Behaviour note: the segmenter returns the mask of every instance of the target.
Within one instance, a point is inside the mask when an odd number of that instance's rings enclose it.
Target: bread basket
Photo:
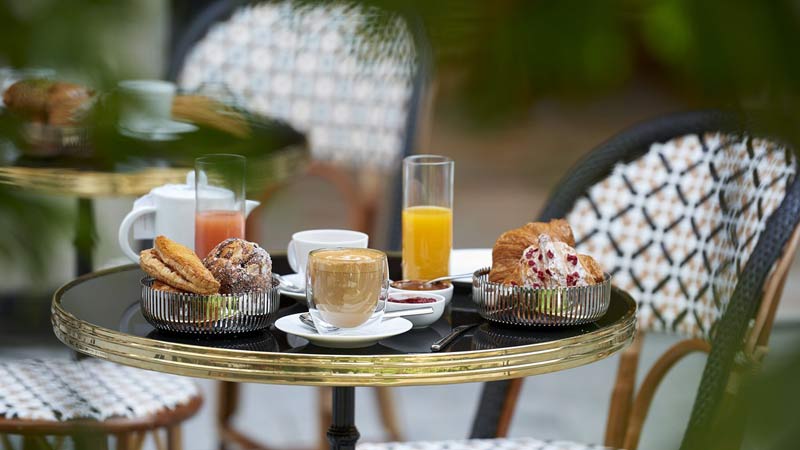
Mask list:
[[[270,289],[237,294],[225,294],[203,295],[187,293],[173,293],[152,289],[154,278],[146,277],[141,280],[141,308],[144,318],[155,328],[162,331],[206,335],[217,335],[243,333],[264,329],[270,325],[274,313],[278,311],[280,302],[279,281],[273,277]]]
[[[563,287],[548,289],[535,289],[530,287],[506,285],[489,281],[490,268],[483,268],[473,273],[473,299],[477,305],[479,314],[485,319],[500,324],[520,326],[572,326],[596,321],[606,313],[610,304],[611,284],[611,276],[605,272],[604,282],[587,286]]]

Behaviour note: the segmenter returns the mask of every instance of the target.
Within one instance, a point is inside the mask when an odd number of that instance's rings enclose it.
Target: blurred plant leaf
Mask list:
[[[31,195],[5,185],[0,184],[0,256],[6,261],[13,261],[21,269],[36,280],[47,270],[52,259],[52,250],[56,242],[73,228],[69,225],[74,223],[71,212],[53,200],[48,200],[42,197]]]

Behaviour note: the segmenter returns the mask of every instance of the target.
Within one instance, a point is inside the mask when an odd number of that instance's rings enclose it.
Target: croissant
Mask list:
[[[581,265],[586,273],[586,278],[587,282],[592,283],[599,283],[603,282],[605,278],[604,273],[598,262],[592,257],[588,255],[583,254],[579,254],[578,259]]]
[[[571,246],[575,246],[575,242],[571,227],[565,219],[554,219],[547,223],[541,222],[535,222],[529,223],[522,227],[505,232],[497,239],[492,252],[492,268],[489,275],[490,282],[509,284],[522,284],[519,268],[519,261],[525,249],[531,245],[538,243],[538,237],[542,234],[548,234],[555,240],[564,242]],[[602,270],[600,274],[602,280]]]

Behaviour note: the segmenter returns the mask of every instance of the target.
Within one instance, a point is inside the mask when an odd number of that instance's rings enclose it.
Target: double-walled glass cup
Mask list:
[[[389,281],[388,264],[386,254],[378,250],[362,248],[333,248],[315,250],[309,253],[306,272],[306,292],[309,310],[318,332],[322,334],[368,327],[382,320],[388,293]]]

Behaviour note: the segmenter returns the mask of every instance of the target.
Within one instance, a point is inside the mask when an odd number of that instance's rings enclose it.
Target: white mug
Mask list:
[[[124,80],[117,83],[121,93],[120,125],[135,132],[150,128],[154,124],[170,120],[173,100],[176,90],[175,84],[167,81],[141,79],[143,80]]]
[[[159,235],[163,235],[191,249],[195,247],[195,193],[194,172],[190,171],[187,175],[186,184],[168,184],[154,188],[147,194],[137,199],[134,203],[133,210],[126,215],[119,228],[118,235],[118,241],[123,253],[135,262],[139,262],[139,256],[130,246],[130,232],[133,227],[134,239],[153,239]],[[245,218],[258,206],[259,202],[246,199],[245,212]]]
[[[305,274],[308,256],[309,252],[322,248],[334,248],[338,247],[355,248],[367,248],[368,244],[368,235],[364,233],[356,231],[337,229],[319,229],[317,230],[308,230],[295,233],[292,236],[292,240],[288,243],[287,257],[290,267],[297,273],[303,275]]]

